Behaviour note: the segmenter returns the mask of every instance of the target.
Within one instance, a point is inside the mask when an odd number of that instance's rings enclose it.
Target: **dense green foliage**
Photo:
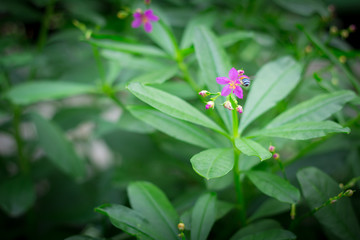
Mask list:
[[[141,0],[76,1],[72,0],[3,0],[0,6],[0,159],[0,239],[104,240],[137,239],[155,240],[188,239],[194,240],[219,239],[243,240],[320,239],[358,239],[360,235],[360,184],[360,107],[359,52],[348,43],[356,29],[343,23],[336,13],[350,7],[360,9],[360,3],[334,1],[335,5],[319,0],[244,0],[240,1],[154,0],[149,4]],[[243,87],[244,99],[238,99],[232,94],[228,97],[220,95],[224,85],[218,84],[216,78],[229,76],[231,67],[244,70],[251,81],[250,86]],[[136,8],[151,9],[160,20],[152,20],[152,29],[132,28]],[[201,90],[209,90],[210,96],[198,95]],[[215,100],[214,109],[208,104]]]

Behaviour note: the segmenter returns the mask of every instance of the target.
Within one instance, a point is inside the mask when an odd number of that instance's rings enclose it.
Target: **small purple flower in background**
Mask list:
[[[278,153],[274,153],[273,156],[274,159],[277,160],[281,157],[280,156]]]
[[[205,97],[210,94],[207,90],[203,90],[199,92],[199,96],[200,95],[203,97]]]
[[[210,101],[206,103],[206,109],[211,109],[209,108],[214,109],[214,102],[212,101]]]
[[[242,113],[243,111],[243,109],[241,105],[239,105],[236,107],[236,111],[239,113]]]
[[[151,9],[147,9],[149,10],[144,11],[144,13],[141,12],[141,10],[137,10],[133,15],[135,19],[133,20],[132,24],[132,28],[137,28],[144,24],[144,28],[147,33],[148,31],[148,33],[152,31],[152,21],[158,21],[159,19],[159,17],[153,14],[153,10]]]
[[[226,86],[222,89],[221,94],[223,96],[227,96],[231,93],[234,93],[238,98],[242,99],[243,97],[243,92],[241,87],[240,86],[241,84],[239,79],[239,75],[238,71],[234,68],[232,68],[229,72],[229,78],[225,77],[217,77],[216,79],[217,83],[222,85],[226,84]]]

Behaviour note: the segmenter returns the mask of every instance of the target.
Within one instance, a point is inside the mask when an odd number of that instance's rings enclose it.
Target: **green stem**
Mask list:
[[[28,174],[29,172],[29,166],[28,162],[25,157],[23,151],[23,142],[21,138],[20,130],[21,116],[22,112],[20,107],[18,106],[14,106],[14,115],[13,119],[14,135],[17,146],[17,149],[19,161],[19,165],[21,170],[24,174]]]
[[[237,203],[240,213],[240,222],[242,226],[246,225],[246,209],[244,196],[242,184],[240,176],[241,174],[239,167],[239,161],[240,151],[236,148],[235,144],[235,140],[238,136],[239,138],[238,128],[238,126],[239,128],[237,111],[233,110],[232,111],[232,117],[233,131],[233,135],[232,142],[234,150],[234,163],[233,174],[235,190],[237,198]],[[231,99],[230,97],[230,101],[234,101]]]
[[[350,81],[358,93],[360,93],[360,85],[358,81],[346,66],[338,60],[334,54],[328,49],[327,49],[325,45],[320,42],[317,38],[308,32],[306,30],[303,26],[299,25],[298,27],[314,45],[318,47],[329,59],[343,71]]]
[[[197,92],[201,91],[200,87],[197,84],[192,78],[189,71],[187,66],[184,61],[182,54],[180,50],[177,50],[177,56],[176,60],[178,64],[179,69],[182,71],[184,79],[193,89]]]
[[[42,23],[38,38],[37,45],[37,53],[41,53],[43,50],[47,40],[48,32],[49,27],[51,18],[53,14],[56,0],[51,0],[46,7],[45,12],[45,14],[42,20]],[[33,64],[30,69],[29,80],[33,79],[36,75],[37,70],[36,69]]]
[[[101,86],[104,87],[106,83],[106,80],[105,73],[103,65],[100,54],[98,48],[99,47],[94,46],[92,47],[94,55],[98,70],[101,83]]]

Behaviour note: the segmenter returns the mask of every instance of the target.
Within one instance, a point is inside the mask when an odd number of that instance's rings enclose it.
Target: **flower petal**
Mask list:
[[[216,80],[218,84],[227,84],[231,81],[226,77],[217,77]]]
[[[152,31],[152,25],[150,21],[144,23],[144,27],[145,31],[149,33],[150,32]]]
[[[238,80],[238,73],[236,69],[234,68],[232,68],[229,72],[229,76],[230,80],[235,81],[237,78]]]
[[[150,8],[148,11],[147,9],[144,13],[144,14],[147,18],[148,20],[153,21],[158,21],[159,19],[159,17],[153,14],[152,10]]]
[[[242,99],[243,97],[243,91],[241,87],[239,86],[238,86],[234,89],[234,93],[238,98]]]
[[[141,18],[142,17],[142,13],[140,12],[135,12],[133,15],[133,17],[137,19],[137,18]]]
[[[222,89],[221,94],[223,96],[228,96],[231,92],[232,89],[231,89],[229,85],[227,85]]]
[[[133,19],[132,25],[131,23],[132,28],[138,28],[142,23],[141,19],[137,18],[134,20]]]

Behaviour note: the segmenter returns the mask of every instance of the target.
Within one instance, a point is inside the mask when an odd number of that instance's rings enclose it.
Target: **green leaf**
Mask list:
[[[162,69],[158,69],[155,71],[149,72],[141,75],[131,80],[131,82],[139,82],[145,84],[160,84],[168,80],[174,76],[175,76],[178,70],[177,66],[175,65],[171,66],[166,66],[166,67]]]
[[[198,110],[191,105],[185,101],[177,97],[152,87],[142,85],[139,83],[131,83],[128,87],[129,91],[141,100],[155,108],[173,117],[183,120],[191,122],[216,130],[220,132],[224,132],[218,125]]]
[[[91,93],[95,91],[95,87],[90,85],[70,82],[50,81],[37,81],[17,85],[12,88],[6,93],[6,97],[16,104],[30,104],[46,100],[58,99],[80,94]]]
[[[324,121],[320,122],[310,122],[290,123],[282,126],[269,129],[263,129],[257,132],[250,133],[251,136],[264,136],[284,138],[296,140],[303,140],[320,137],[327,135],[329,133],[349,133],[350,129],[347,127],[343,127],[335,122],[329,121]]]
[[[216,217],[216,198],[217,198],[215,193],[207,193],[199,198],[196,203],[192,211],[191,222],[191,239],[202,240],[206,240],[213,225],[215,221]]]
[[[176,55],[176,52],[178,48],[176,40],[174,35],[170,28],[161,20],[153,24],[153,29],[148,35],[152,40],[168,53],[171,57],[175,59]]]
[[[163,192],[153,184],[146,182],[135,182],[130,184],[128,188],[128,194],[131,206],[135,210],[140,213],[150,222],[154,232],[156,232],[161,238],[156,239],[172,240],[170,239],[178,240],[177,236],[178,232],[177,226],[179,219],[179,217],[176,211]]]
[[[274,44],[275,40],[269,35],[259,32],[250,31],[246,30],[239,30],[237,31],[232,31],[219,37],[219,39],[221,43],[224,47],[228,47],[234,44],[239,41],[243,40],[247,40],[251,39],[255,40],[258,44],[268,47]]]
[[[277,117],[268,124],[266,128],[272,128],[286,124],[291,123],[303,122],[320,121],[324,120],[341,109],[345,103],[353,99],[356,95],[351,91],[344,90],[325,94],[313,98],[309,100],[299,104],[277,116]]]
[[[271,230],[267,230],[260,232],[257,231],[244,237],[240,238],[236,238],[234,239],[245,240],[265,240],[263,239],[270,240],[285,240],[296,239],[296,235],[295,235],[291,232],[287,230],[281,229],[269,229]]]
[[[255,233],[273,229],[281,229],[281,225],[277,222],[274,220],[270,219],[266,219],[264,220],[263,220],[253,223],[242,228],[231,237],[230,240],[234,240],[241,239],[247,236],[250,236]]]
[[[209,134],[204,131],[200,128],[194,125],[184,121],[173,118],[167,115],[149,107],[143,106],[132,106],[128,108],[132,115],[142,121],[143,121],[156,129],[173,137],[180,140],[205,148],[211,148],[217,145],[209,135]]]
[[[213,149],[209,149],[201,152],[195,155],[190,159],[193,169],[200,175],[208,179],[220,177],[226,175],[233,168],[234,162],[233,150],[228,148],[217,148]]]
[[[88,236],[82,235],[74,235],[76,236],[72,236],[65,239],[66,240],[105,240],[102,238],[96,238]]]
[[[284,179],[276,175],[269,173],[261,171],[248,171],[244,173],[258,189],[265,194],[278,200],[282,202],[293,204],[298,202],[300,198],[300,194],[299,190]]]
[[[0,189],[0,206],[6,213],[12,217],[17,217],[21,215],[27,211],[34,204],[36,196],[35,195],[35,188],[33,183],[31,179],[26,176],[19,175],[10,179],[6,179],[1,182]]]
[[[322,2],[315,0],[294,0],[290,1],[284,0],[275,0],[275,4],[276,3],[280,6],[294,13],[296,13],[303,16],[310,16],[313,14],[318,13],[322,16],[329,16],[329,12],[326,7]]]
[[[129,43],[117,41],[106,39],[92,39],[87,41],[89,43],[94,46],[105,49],[116,51],[143,55],[161,57],[168,57],[167,54],[158,48],[153,46],[133,43]]]
[[[248,221],[253,221],[257,219],[271,216],[288,211],[290,211],[290,205],[287,203],[279,202],[278,200],[271,198],[261,204],[261,206],[249,217]]]
[[[200,27],[195,30],[196,31],[194,40],[194,44],[196,56],[200,66],[200,68],[204,76],[204,79],[209,91],[214,93],[221,92],[223,86],[218,84],[215,79],[218,77],[227,77],[231,67],[230,61],[228,57],[216,36],[208,29],[205,27]],[[228,130],[232,130],[231,112],[226,109],[222,107],[215,108],[220,115],[226,125]],[[225,102],[226,98],[221,96],[220,96],[218,102]]]
[[[40,115],[34,113],[31,114],[31,118],[34,123],[35,124],[39,141],[39,144],[44,151],[52,162],[61,170],[75,178],[82,178],[85,174],[85,162],[77,156],[73,147],[69,141],[66,138],[64,134],[58,126],[40,116]]]
[[[336,236],[336,238],[345,240],[356,239],[360,236],[360,228],[359,223],[354,213],[350,200],[347,198],[342,198],[335,203],[325,207],[314,214],[317,219],[326,230]],[[320,206],[330,198],[338,195],[341,191],[338,184],[330,177],[319,169],[313,167],[309,167],[299,171],[297,175],[303,194],[310,208],[313,209]]]
[[[257,156],[262,161],[272,157],[272,155],[268,150],[263,147],[258,143],[250,139],[244,138],[239,138],[235,139],[235,146],[243,153],[249,156]]]
[[[95,209],[95,211],[108,216],[112,224],[116,227],[126,232],[131,235],[138,237],[142,239],[151,239],[155,240],[160,239],[165,239],[157,235],[152,226],[149,222],[143,215],[138,212],[134,210],[121,205],[115,205],[105,204]]]
[[[240,123],[239,131],[240,133],[251,123],[257,118],[274,106],[279,101],[286,97],[299,82],[302,68],[295,60],[290,57],[283,57],[275,61],[268,63],[259,70],[253,83],[245,104],[243,114]]]
[[[186,27],[182,36],[181,45],[181,49],[184,49],[190,47],[193,43],[194,36],[196,32],[196,28],[200,26],[204,26],[211,27],[213,24],[215,20],[216,16],[215,12],[209,12],[203,14],[197,15],[189,21],[189,22]]]

